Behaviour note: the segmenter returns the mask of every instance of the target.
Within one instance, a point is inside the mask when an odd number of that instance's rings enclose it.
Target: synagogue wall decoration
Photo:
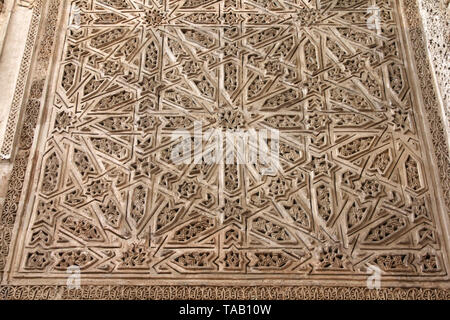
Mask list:
[[[346,285],[349,279],[365,286],[368,266],[375,266],[383,272],[383,281],[399,287],[412,281],[427,288],[430,282],[448,283],[448,199],[439,196],[447,176],[433,174],[435,160],[447,166],[449,157],[439,160],[428,134],[429,127],[420,93],[425,94],[414,68],[402,13],[406,0],[238,1],[189,0],[185,1],[79,0],[64,4],[60,22],[63,30],[57,43],[52,33],[41,52],[56,50],[51,60],[40,59],[37,75],[43,75],[49,67],[51,77],[37,77],[30,88],[25,118],[17,161],[33,161],[26,174],[30,182],[29,191],[6,202],[2,220],[9,216],[8,230],[12,230],[18,208],[21,216],[14,247],[9,264],[3,259],[7,283],[63,284],[68,266],[79,265],[85,282],[93,286],[123,278],[139,284],[156,285],[185,282],[231,285],[289,282],[301,285],[319,281],[326,285]],[[272,175],[260,175],[265,164],[176,164],[169,158],[176,141],[170,140],[174,129],[194,130],[194,122],[201,122],[203,129],[277,129],[280,133],[280,168]],[[380,8],[380,30],[375,30],[367,25],[371,5]],[[34,134],[40,104],[44,103],[38,140]],[[81,10],[81,25],[72,25],[74,5]],[[205,151],[215,142],[206,139],[202,144]],[[54,14],[58,14],[59,1],[52,1]]]

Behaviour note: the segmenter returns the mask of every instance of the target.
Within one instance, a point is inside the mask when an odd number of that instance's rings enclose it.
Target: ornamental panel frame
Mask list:
[[[64,153],[60,145],[50,138],[45,152],[38,146],[54,124],[70,124],[71,119],[65,113],[59,120],[54,117],[48,118],[52,108],[40,107],[55,104],[62,106],[64,101],[55,101],[52,94],[56,89],[56,79],[66,72],[63,67],[61,73],[55,72],[61,52],[63,40],[60,21],[68,21],[70,11],[67,4],[57,0],[43,1],[34,1],[34,16],[40,17],[32,20],[36,23],[43,16],[50,17],[39,30],[39,44],[36,57],[32,64],[32,72],[29,76],[30,89],[26,96],[24,119],[8,195],[4,208],[0,227],[2,253],[7,253],[0,257],[0,269],[2,273],[2,284],[0,288],[0,298],[13,298],[18,295],[22,298],[33,298],[45,296],[52,298],[87,298],[93,296],[100,298],[173,298],[216,299],[222,297],[245,297],[306,299],[329,298],[345,299],[354,297],[372,299],[387,297],[405,299],[416,299],[429,297],[448,299],[448,223],[449,193],[447,173],[449,166],[446,137],[435,89],[430,83],[434,84],[426,52],[423,33],[417,6],[415,0],[395,0],[396,5],[401,5],[403,14],[399,15],[404,33],[397,40],[403,43],[403,47],[417,48],[413,53],[404,51],[404,62],[411,66],[402,71],[403,75],[412,78],[410,86],[420,86],[420,90],[413,90],[415,96],[409,102],[422,111],[415,110],[415,114],[423,116],[426,121],[420,121],[417,117],[409,123],[418,126],[418,131],[422,132],[422,143],[430,142],[430,152],[424,151],[426,164],[419,164],[421,158],[411,151],[396,160],[405,162],[405,172],[415,173],[419,178],[399,177],[401,184],[418,196],[433,213],[432,217],[421,217],[422,211],[415,213],[413,209],[405,209],[404,214],[416,215],[411,219],[424,219],[439,226],[441,230],[435,230],[439,236],[433,235],[441,252],[432,259],[437,250],[431,246],[423,245],[423,251],[418,254],[435,262],[427,262],[430,267],[439,266],[435,276],[428,276],[422,271],[415,282],[407,280],[415,277],[410,273],[396,276],[394,271],[383,277],[383,288],[376,292],[365,288],[365,269],[359,269],[359,279],[355,280],[354,269],[346,274],[331,272],[322,277],[319,272],[317,277],[308,278],[310,273],[300,279],[293,279],[293,273],[284,273],[288,276],[271,277],[267,272],[264,277],[273,278],[269,282],[256,275],[251,281],[234,276],[230,279],[225,278],[195,275],[191,281],[180,276],[180,280],[158,279],[154,274],[152,280],[146,275],[139,278],[140,272],[119,273],[115,276],[90,277],[89,273],[83,275],[83,282],[87,284],[80,289],[72,291],[65,286],[66,278],[65,268],[61,263],[62,259],[75,259],[84,269],[92,266],[103,267],[98,259],[109,260],[106,251],[90,257],[84,251],[75,258],[66,256],[67,249],[61,250],[60,261],[55,261],[52,267],[61,269],[45,279],[45,286],[41,280],[32,278],[40,274],[36,266],[40,263],[44,269],[48,267],[54,257],[46,256],[47,253],[35,250],[21,252],[25,242],[23,226],[28,226],[31,219],[36,222],[36,212],[39,212],[40,201],[30,201],[36,194],[36,187],[45,184],[44,198],[52,194],[58,193],[57,188],[67,186],[51,178],[44,182],[42,175],[46,169],[42,171],[34,170],[38,168],[64,166],[63,155],[77,157],[82,160],[91,157],[96,144],[92,141],[87,149],[75,147],[68,153]],[[313,181],[315,197],[319,198],[325,195],[321,192],[330,187],[329,182],[334,169],[328,166],[330,156],[342,157],[343,161],[354,158],[365,150],[355,152],[352,148],[356,140],[358,145],[367,144],[367,148],[371,148],[375,142],[368,139],[370,135],[364,134],[356,139],[343,137],[339,141],[348,141],[345,143],[339,142],[341,147],[332,154],[321,153],[321,145],[317,144],[312,150],[317,156],[307,154],[309,159],[295,160],[304,164],[313,171],[318,170],[311,179],[318,179]],[[353,203],[348,203],[337,198],[337,192],[334,188],[328,195],[331,200],[331,211],[335,210],[340,204],[345,203],[340,209],[348,208],[352,205],[361,209],[371,210],[367,200],[372,198],[374,190],[379,193],[385,192],[384,188],[379,186],[370,179],[362,179],[358,190],[363,193],[362,197],[355,197]],[[261,248],[248,255],[244,265],[250,265],[255,269],[258,259],[284,266],[289,269],[293,263],[281,252],[288,245],[285,239],[279,240],[279,231],[274,239],[282,242],[284,247],[277,246],[278,251],[270,256]],[[395,230],[405,228],[416,228],[400,215],[381,215],[379,220],[375,221],[367,234],[369,240],[369,233],[374,237],[385,232],[383,226],[392,222]],[[379,256],[370,262],[377,262],[381,266],[405,265],[417,269],[422,257],[405,254],[401,249],[397,257]],[[77,238],[92,241],[92,237],[105,237],[103,233],[91,225],[87,233],[81,234],[79,230],[80,219],[67,216],[60,223],[66,223],[66,235],[78,231]],[[319,262],[325,262],[324,266],[337,265],[340,269],[345,263],[336,262],[344,253],[337,246],[327,246],[317,253]],[[138,243],[130,243],[127,253],[122,252],[122,262],[131,264],[139,270],[139,260],[145,247]],[[37,243],[45,247],[45,241],[50,235],[48,221],[46,226],[38,224],[38,233],[27,232],[28,249],[35,247]],[[252,226],[267,239],[274,236],[269,233],[267,225],[270,224],[270,228],[279,230],[278,219],[273,215],[257,217],[265,222],[262,231]],[[169,265],[175,269],[177,262],[200,264],[212,263],[213,259],[206,255],[198,262],[196,257],[178,255]],[[382,154],[389,159],[393,151],[389,145],[382,145],[378,153],[368,157],[365,162],[374,163],[377,156]],[[310,113],[304,117],[304,125],[314,125],[322,121],[318,113]],[[200,94],[209,97],[217,94],[205,85],[198,87]],[[360,74],[361,68],[357,66],[361,61],[346,58],[349,68],[356,67],[354,73]],[[283,198],[284,194],[272,194],[272,199],[280,199],[288,206],[292,206],[292,198]],[[93,200],[99,187],[94,185],[98,181],[91,180],[86,186],[92,187],[91,195]],[[165,17],[150,15],[149,23],[158,25]],[[116,149],[125,143],[121,141],[103,143],[103,148],[109,149],[116,143]],[[106,117],[100,126],[112,128],[120,124],[111,123]],[[395,124],[395,115],[391,124],[399,130],[408,132],[408,128],[401,127],[406,123]],[[158,215],[163,214],[165,204],[163,200],[153,214]],[[84,164],[86,169],[92,173],[86,173],[86,181],[90,180],[89,175],[98,170],[98,165],[92,169]],[[145,175],[147,168],[137,161],[133,167],[140,168],[141,174]],[[214,38],[208,39],[207,34],[199,38],[215,46]],[[320,204],[316,207],[306,207],[306,211],[321,212]],[[389,62],[385,72],[394,72],[394,63]],[[132,198],[141,192],[142,188],[129,191]],[[326,163],[326,171],[316,167],[318,157],[320,164]],[[375,241],[381,242],[390,242],[389,234]],[[421,205],[410,200],[410,207],[421,209]],[[233,119],[225,121],[227,127],[232,120],[234,125],[239,116],[234,115]],[[234,189],[230,189],[228,200],[237,200],[233,195]],[[398,95],[404,95],[406,89],[400,85]],[[376,172],[381,176],[390,168],[380,169]],[[302,184],[297,181],[288,180],[300,189]],[[111,285],[120,279],[125,284],[117,286]],[[170,124],[174,119],[164,119],[166,126]],[[370,240],[360,246],[370,248]],[[116,263],[113,270],[119,270],[123,267]],[[397,201],[391,189],[392,204]],[[68,91],[74,91],[73,84],[68,84]],[[274,182],[267,182],[269,193]],[[45,199],[44,210],[49,210],[47,199]],[[151,97],[151,85],[148,81],[139,85],[149,85]],[[222,247],[231,253],[233,247]],[[77,76],[82,77],[77,71],[69,71]],[[189,65],[184,68],[191,71],[194,66]],[[58,130],[62,132],[68,127],[62,126]],[[83,175],[72,179],[84,180]],[[431,191],[424,197],[424,191],[429,189]],[[319,279],[321,286],[313,286]],[[319,84],[316,90],[320,93],[322,89]],[[180,190],[185,190],[185,185],[179,185]],[[69,66],[72,62],[68,61],[62,65]],[[152,168],[152,172],[158,172],[159,168]],[[111,154],[104,156],[107,160],[111,158]],[[236,261],[235,251],[233,258],[229,261]],[[125,159],[131,155],[124,152]],[[85,78],[84,84],[92,80]],[[114,103],[110,99],[103,103]],[[274,123],[280,123],[278,119],[273,119]],[[100,206],[93,209],[98,213]],[[18,239],[13,241],[10,248],[10,239]],[[110,205],[105,198],[104,205]],[[276,190],[283,189],[278,184]],[[302,203],[301,197],[295,201]],[[325,219],[325,229],[329,219]],[[87,225],[84,221],[83,233]],[[408,239],[403,239],[408,247]],[[176,281],[182,281],[183,285],[179,285]],[[193,81],[197,84],[203,79]],[[118,154],[115,159],[122,160]],[[306,153],[301,149],[298,154]],[[237,180],[243,175],[238,173]],[[32,181],[28,185],[23,181]],[[218,255],[213,260],[220,260]],[[286,286],[287,279],[291,286]],[[292,145],[286,147],[291,151]],[[242,209],[240,201],[237,206]],[[79,195],[75,191],[74,198]],[[300,60],[305,59],[300,54]],[[156,220],[154,228],[158,227]],[[291,251],[290,256],[296,256]],[[26,256],[28,260],[20,259]],[[97,33],[91,37],[95,39]],[[95,79],[92,86],[96,86]],[[388,166],[392,165],[388,159]],[[137,187],[141,187],[138,180]],[[33,240],[36,233],[37,240]],[[348,181],[353,181],[351,176]],[[115,178],[115,183],[120,185]],[[430,235],[428,230],[425,235]],[[168,250],[173,249],[169,245]],[[426,250],[432,250],[431,254]],[[280,68],[276,65],[275,70]],[[29,261],[35,263],[30,265]],[[383,2],[391,3],[387,0]],[[113,254],[118,257],[118,253]],[[331,261],[326,262],[331,257]]]

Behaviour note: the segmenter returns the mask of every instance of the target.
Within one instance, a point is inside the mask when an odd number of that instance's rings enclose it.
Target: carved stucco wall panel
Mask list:
[[[0,294],[3,298],[185,298],[204,299],[225,298],[302,299],[339,298],[448,299],[448,200],[448,164],[448,153],[438,101],[428,84],[431,79],[417,7],[416,1],[322,1],[322,7],[314,3],[259,1],[252,2],[192,0],[181,3],[164,1],[153,7],[132,0],[73,0],[82,10],[81,28],[68,28],[70,5],[53,0],[41,9],[41,1],[34,3],[35,15],[52,17],[41,34],[25,106],[24,124],[1,223],[3,285]],[[191,131],[194,120],[201,120],[204,127],[273,128],[281,130],[280,155],[282,167],[274,176],[259,176],[247,165],[174,165],[170,159],[170,133],[181,126]],[[69,292],[64,285],[68,266],[77,265],[82,269],[82,289]],[[369,264],[382,269],[384,289],[378,291],[364,288]],[[367,28],[367,8],[376,3],[382,10],[381,36]],[[128,280],[148,286],[114,286],[116,279]],[[405,35],[419,48],[414,52],[409,51]],[[179,281],[190,282],[192,286],[179,286]],[[416,59],[417,78],[411,60]]]

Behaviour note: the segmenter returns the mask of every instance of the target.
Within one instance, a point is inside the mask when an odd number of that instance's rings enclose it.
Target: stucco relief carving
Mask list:
[[[310,279],[332,279],[343,274],[364,281],[368,265],[376,265],[391,279],[447,279],[444,230],[439,217],[447,209],[437,206],[436,186],[426,172],[430,167],[414,92],[418,88],[410,77],[401,42],[397,1],[336,1],[282,3],[273,1],[211,3],[207,0],[189,1],[176,5],[168,1],[150,6],[131,0],[73,0],[81,10],[81,28],[70,28],[66,19],[66,37],[57,67],[56,89],[51,94],[45,140],[37,146],[41,155],[36,167],[37,179],[32,189],[36,197],[29,200],[28,222],[17,239],[21,245],[12,266],[11,281],[31,273],[55,280],[72,264],[81,267],[85,281],[94,283],[105,274],[157,279],[184,279],[188,273],[200,277],[218,274],[226,285],[227,277],[281,279],[303,276]],[[281,131],[280,152],[281,168],[274,176],[257,177],[248,165],[174,165],[167,156],[171,148],[170,133],[181,126],[190,131],[195,120],[201,120],[204,127],[264,128],[270,127]],[[367,7],[376,3],[381,9],[381,35],[367,27]],[[37,110],[44,85],[42,78],[33,82],[27,108]],[[33,133],[22,130],[21,150],[31,148]]]

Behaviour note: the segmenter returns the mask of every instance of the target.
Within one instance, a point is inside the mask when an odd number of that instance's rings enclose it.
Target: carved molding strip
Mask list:
[[[449,290],[439,289],[409,288],[382,288],[378,290],[371,290],[366,288],[352,287],[295,286],[235,286],[231,287],[223,286],[134,286],[123,285],[119,286],[83,286],[79,289],[70,290],[63,286],[0,286],[0,300],[50,300],[54,299],[79,300],[87,299],[92,300],[256,300],[377,300],[450,300],[450,294]]]
[[[20,286],[8,285],[0,287],[0,298],[9,299],[37,299],[41,298],[58,299],[140,299],[250,299],[254,298],[265,299],[449,299],[449,291],[445,289],[401,288],[385,288],[375,291],[364,288],[292,286],[288,287],[262,286],[256,287],[237,286],[233,287],[211,286],[84,286],[78,291],[69,291],[65,286]],[[32,138],[39,108],[41,95],[30,94],[31,98],[27,101],[27,109],[32,121],[23,123],[31,123],[30,128],[26,128],[21,132],[26,132],[14,165],[8,196],[2,216],[0,227],[1,253],[0,267],[2,271],[11,239],[11,231],[17,216],[17,209],[22,189],[24,176],[28,161]],[[417,49],[415,55],[419,70],[419,75],[428,118],[431,128],[437,128],[431,132],[437,140],[433,139],[436,157],[440,165],[448,169],[448,149],[443,147],[442,136],[444,131],[436,97],[433,89],[426,85],[431,79],[431,74],[427,64],[421,63],[427,60],[423,35],[420,28],[414,28],[411,32],[411,39]],[[414,0],[404,0],[409,24],[417,26],[420,21],[416,4]],[[444,192],[448,192],[448,178],[443,170],[440,175]],[[43,79],[39,79],[35,84],[37,91],[42,93]],[[53,1],[54,7],[60,1]]]
[[[449,216],[450,214],[450,156],[448,148],[448,138],[444,123],[447,122],[442,118],[445,117],[441,110],[439,101],[433,86],[429,85],[434,82],[427,51],[427,42],[423,30],[419,8],[416,0],[404,0],[403,5],[409,26],[409,35],[414,46],[415,50],[413,50],[417,70],[427,118],[428,124],[431,131],[433,147],[441,184],[441,189],[444,194],[444,198]],[[445,66],[446,61],[435,61],[435,63],[440,62]]]
[[[430,59],[432,63],[439,87],[445,112],[445,120],[448,136],[450,137],[450,0],[420,0],[419,3],[421,17],[424,27],[427,47],[429,51]]]
[[[20,121],[21,112],[24,96],[33,55],[33,49],[34,49],[40,21],[42,6],[42,0],[33,1],[35,4],[28,34],[21,64],[19,71],[18,78],[8,118],[5,134],[3,138],[3,143],[0,150],[0,159],[7,160],[11,159],[13,151],[14,144],[18,130],[19,121]]]
[[[31,24],[21,68],[18,84],[15,94],[15,101],[18,101],[19,91],[23,93],[26,79],[28,75],[29,64],[31,59],[33,49],[37,51],[37,61],[34,67],[30,89],[27,95],[28,99],[24,105],[23,127],[18,129],[18,134],[20,134],[17,154],[16,154],[6,197],[0,220],[0,274],[1,276],[5,267],[12,235],[12,231],[16,222],[17,212],[24,185],[24,180],[35,130],[41,105],[41,101],[44,88],[46,73],[51,56],[51,52],[55,39],[56,26],[58,19],[60,0],[45,1],[44,3],[38,0],[37,4],[34,8],[33,17]],[[35,44],[35,40],[42,11],[47,3],[48,5],[48,19],[45,25],[45,32],[40,40],[39,45]],[[15,116],[18,117],[19,110],[15,109]],[[11,152],[12,144],[7,147]],[[9,119],[12,119],[12,113]],[[18,121],[17,117],[14,121]],[[19,108],[17,103],[16,107]]]

